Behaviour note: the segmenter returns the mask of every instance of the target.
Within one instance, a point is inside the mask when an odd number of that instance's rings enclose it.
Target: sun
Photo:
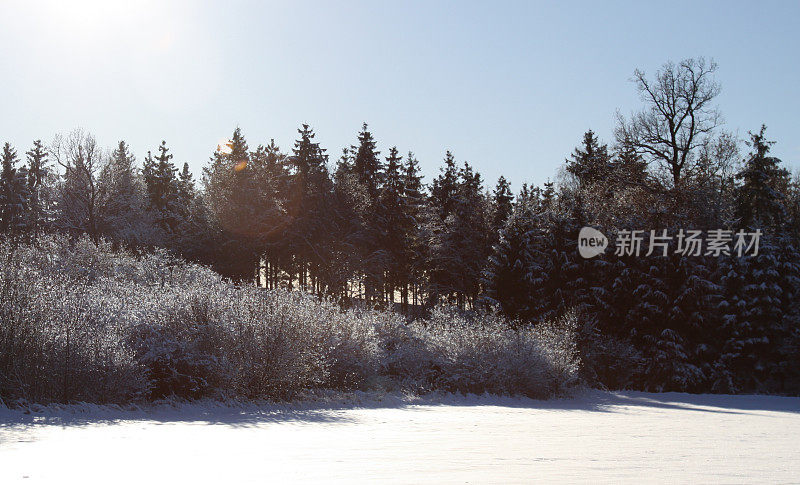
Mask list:
[[[151,2],[134,1],[126,2],[95,0],[73,0],[69,1],[49,0],[44,3],[44,11],[48,13],[73,34],[81,35],[87,31],[105,31],[104,26],[119,27],[120,24],[135,20],[149,7]]]

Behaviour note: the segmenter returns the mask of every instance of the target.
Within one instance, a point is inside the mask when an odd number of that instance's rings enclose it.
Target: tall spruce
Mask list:
[[[99,194],[98,201],[99,229],[102,234],[114,241],[133,246],[164,243],[153,230],[153,220],[147,212],[147,202],[142,184],[137,172],[134,156],[125,142],[121,140],[101,170],[98,178]]]
[[[736,193],[737,205],[736,213],[742,226],[760,226],[764,228],[776,227],[787,221],[786,200],[786,193],[789,182],[789,172],[781,166],[781,162],[778,158],[768,156],[770,146],[775,142],[767,141],[765,137],[766,126],[762,126],[758,133],[750,133],[751,137],[750,145],[753,150],[743,168],[735,177],[742,182]]]
[[[52,195],[51,193],[52,187],[49,181],[50,170],[47,149],[39,139],[33,141],[33,147],[26,154],[28,166],[28,178],[27,182],[29,195],[28,213],[26,217],[29,228],[36,234],[44,230],[51,216]]]
[[[580,184],[585,187],[589,187],[601,182],[606,182],[609,176],[611,169],[611,159],[605,144],[601,145],[593,131],[589,130],[584,135],[581,147],[575,149],[571,157],[566,163],[566,170],[577,178]]]
[[[3,145],[2,157],[0,164],[0,232],[5,233],[18,231],[24,228],[24,217],[29,199],[29,188],[27,184],[27,171],[23,168],[16,167],[18,160],[16,152],[8,142]]]

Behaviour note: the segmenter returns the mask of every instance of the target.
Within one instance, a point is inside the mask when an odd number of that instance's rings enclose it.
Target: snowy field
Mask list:
[[[0,483],[216,483],[328,483],[332,482],[461,483],[597,482],[800,483],[800,399],[759,396],[726,396],[588,391],[573,399],[542,401],[514,398],[449,396],[419,399],[357,395],[348,401],[279,406],[164,405],[141,410],[89,406],[41,410],[28,414],[0,408]]]

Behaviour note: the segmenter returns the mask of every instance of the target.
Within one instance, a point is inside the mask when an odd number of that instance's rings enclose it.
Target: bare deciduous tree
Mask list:
[[[677,64],[670,62],[665,64],[652,81],[647,79],[644,72],[637,69],[632,79],[647,106],[628,120],[618,113],[618,125],[616,135],[618,141],[629,140],[648,162],[658,164],[666,169],[673,186],[677,187],[698,160],[694,151],[708,142],[714,131],[721,123],[721,116],[716,107],[711,104],[720,91],[720,86],[712,77],[717,68],[716,63],[699,58],[684,60]]]
[[[76,232],[87,232],[94,240],[98,237],[97,210],[97,205],[99,193],[96,175],[101,166],[103,154],[94,137],[80,129],[76,129],[65,136],[61,134],[56,135],[50,153],[58,166],[64,171],[62,180],[59,187],[60,225],[65,229]]]

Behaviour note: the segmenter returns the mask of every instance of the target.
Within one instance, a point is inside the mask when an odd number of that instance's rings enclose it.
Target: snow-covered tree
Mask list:
[[[33,147],[26,153],[28,170],[28,191],[30,195],[26,219],[26,225],[35,235],[43,232],[51,221],[53,216],[53,181],[54,175],[50,169],[47,150],[41,141],[37,139],[33,143]]]
[[[16,152],[9,143],[4,143],[0,163],[0,233],[16,232],[25,228],[25,217],[30,198],[29,187],[27,183],[27,171],[24,167],[20,168],[16,167],[18,160]]]
[[[770,147],[774,142],[767,141],[765,137],[766,127],[762,125],[759,133],[750,133],[751,137],[750,145],[753,151],[742,170],[735,177],[742,182],[736,193],[737,205],[736,213],[742,227],[760,227],[764,230],[787,222],[786,198],[789,182],[789,172],[781,166],[781,162],[778,158],[768,156]]]
[[[143,186],[135,165],[135,159],[125,141],[120,141],[102,168],[98,177],[98,228],[103,235],[114,241],[134,246],[160,244],[164,241],[158,234],[152,217],[147,212],[147,203]]]
[[[98,239],[98,209],[99,187],[97,181],[97,176],[102,166],[103,154],[94,137],[79,128],[66,135],[57,135],[49,153],[62,171],[58,187],[57,206],[58,215],[56,221],[57,228],[76,234],[86,233],[94,239]]]
[[[580,185],[584,187],[591,187],[600,182],[607,183],[611,170],[611,157],[608,153],[607,146],[599,143],[598,139],[592,130],[588,130],[584,135],[582,142],[582,147],[576,148],[571,156],[571,160],[567,160],[566,165],[566,170],[577,178]]]

